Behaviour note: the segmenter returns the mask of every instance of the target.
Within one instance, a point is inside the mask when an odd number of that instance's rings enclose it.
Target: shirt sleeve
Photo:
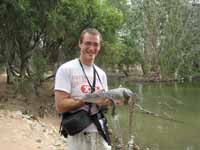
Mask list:
[[[63,92],[71,93],[71,82],[69,81],[71,81],[70,77],[71,79],[70,74],[70,70],[61,66],[61,68],[60,66],[56,73],[55,81],[55,85],[54,90],[65,91]]]

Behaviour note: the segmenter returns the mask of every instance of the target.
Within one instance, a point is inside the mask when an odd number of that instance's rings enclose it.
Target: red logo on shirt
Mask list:
[[[84,93],[90,93],[91,89],[89,85],[82,85],[81,88],[81,92]]]
[[[81,92],[84,93],[91,93],[91,89],[89,85],[82,85],[81,88]],[[98,85],[96,88],[95,86],[95,91],[99,91],[100,89],[100,87]]]

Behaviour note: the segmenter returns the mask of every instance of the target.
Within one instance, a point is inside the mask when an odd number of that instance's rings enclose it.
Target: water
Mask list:
[[[142,113],[136,106],[134,113],[133,133],[135,137],[135,140],[142,150],[200,150],[200,83],[161,83],[152,83],[150,84],[130,84],[124,85],[135,91],[138,95],[137,104],[150,111],[156,113],[165,118],[171,118],[180,122],[165,119]],[[118,107],[117,111],[121,115],[119,116],[120,124],[120,133],[122,133],[125,144],[127,142],[128,128],[128,122],[127,105],[122,107]]]

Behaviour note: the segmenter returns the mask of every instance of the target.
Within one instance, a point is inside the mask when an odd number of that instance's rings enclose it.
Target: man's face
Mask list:
[[[88,64],[89,66],[95,59],[95,58],[99,52],[100,50],[100,39],[99,35],[94,35],[89,33],[85,33],[85,35],[84,35],[81,43],[79,43],[80,50],[81,56],[82,60],[83,58],[84,63]]]

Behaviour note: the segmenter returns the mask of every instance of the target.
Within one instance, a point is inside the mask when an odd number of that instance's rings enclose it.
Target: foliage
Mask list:
[[[31,80],[24,78],[26,79],[20,78],[14,78],[13,82],[14,84],[15,91],[16,93],[20,93],[24,95],[26,95],[30,94],[30,91],[33,91],[33,85],[31,81]]]
[[[146,0],[142,1],[136,0],[129,1],[129,3],[124,3],[124,5],[120,5],[122,0],[120,0],[116,7],[117,7],[123,11],[125,21],[120,33],[119,32],[120,39],[118,39],[128,47],[130,47],[128,54],[129,55],[124,55],[124,60],[120,63],[126,64],[127,61],[129,65],[134,64],[139,62],[142,66],[144,74],[151,74],[151,72],[157,72],[162,75],[162,77],[172,76],[173,74],[175,79],[178,76],[187,76],[192,74],[199,69],[198,63],[194,63],[198,60],[199,53],[198,49],[199,45],[197,41],[199,40],[199,29],[197,28],[199,21],[199,5],[192,5],[187,1],[177,0],[179,1],[164,1],[160,0],[160,1],[155,0],[151,1]],[[132,57],[138,53],[141,54],[136,57]],[[139,57],[137,61],[132,61],[133,59]],[[129,60],[129,56],[134,58]],[[134,50],[136,53],[132,52],[129,51]],[[125,54],[128,52],[124,51],[123,53]],[[193,64],[197,64],[195,68]],[[187,65],[187,67],[183,66]]]
[[[122,15],[118,10],[114,8],[105,1],[87,0],[71,1],[73,0],[59,0],[61,1],[53,0],[52,1],[46,0],[41,1],[39,0],[2,0],[0,3],[1,12],[0,17],[1,22],[0,27],[0,61],[6,68],[8,76],[8,82],[21,83],[17,85],[23,84],[22,80],[30,80],[34,86],[44,78],[44,74],[48,65],[56,64],[53,67],[57,68],[59,64],[64,62],[66,59],[70,59],[77,56],[78,52],[78,39],[81,31],[87,27],[94,27],[103,33],[105,41],[115,42],[115,36],[122,23]],[[37,55],[38,48],[40,50],[41,56]]]
[[[199,68],[198,66],[194,67],[193,65],[195,61],[199,59],[198,57],[199,53],[197,49],[194,47],[198,46],[196,45],[196,41],[200,39],[197,35],[196,37],[196,32],[198,32],[197,28],[195,27],[199,19],[199,15],[198,10],[193,7],[190,6],[185,3],[176,2],[173,6],[174,7],[168,8],[168,20],[166,21],[166,25],[164,33],[165,37],[163,40],[163,44],[162,46],[163,48],[161,57],[162,61],[161,66],[162,64],[162,69],[163,73],[167,74],[174,73],[176,79],[179,75],[179,78],[187,77],[191,75],[196,71],[193,70],[198,70]]]
[[[200,9],[198,4],[194,5],[186,0],[179,0],[175,1],[171,0],[166,1],[162,0],[154,0],[150,1],[146,0],[76,0],[42,0],[1,0],[0,5],[0,59],[1,69],[6,68],[8,76],[8,80],[14,81],[20,79],[40,82],[44,77],[45,72],[51,67],[54,73],[58,66],[65,61],[77,57],[79,52],[78,43],[80,32],[87,27],[95,27],[102,33],[103,37],[102,49],[97,63],[105,66],[116,66],[120,68],[125,66],[127,73],[129,70],[129,66],[142,65],[143,73],[148,76],[153,72],[157,72],[163,77],[184,78],[199,73],[200,64],[199,63],[199,39]],[[40,51],[40,55],[37,54],[38,48]]]
[[[39,54],[34,54],[32,57],[32,69],[31,73],[32,72],[31,76],[33,81],[38,82],[40,82],[37,84],[40,84],[41,81],[45,79],[44,73],[48,71],[47,60],[47,58],[46,58],[40,54],[38,55]]]

